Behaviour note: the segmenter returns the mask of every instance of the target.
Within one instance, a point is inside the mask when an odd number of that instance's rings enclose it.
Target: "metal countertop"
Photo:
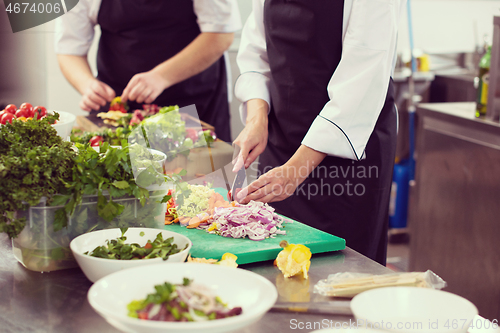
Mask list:
[[[92,283],[87,279],[79,268],[43,273],[34,272],[26,269],[13,257],[11,243],[5,235],[0,235],[0,331],[17,333],[30,332],[110,333],[119,331],[109,324],[93,310],[87,300],[87,293]],[[243,265],[239,266],[264,276],[276,285],[279,293],[277,305],[292,302],[302,303],[306,306],[312,303],[332,301],[328,298],[312,292],[315,284],[321,279],[325,279],[330,274],[347,271],[354,272],[380,274],[393,272],[387,268],[365,257],[351,249],[330,253],[313,255],[308,281],[298,278],[285,279],[279,270],[273,266],[272,261]],[[244,333],[257,332],[261,333],[270,332],[307,332],[321,328],[334,328],[335,323],[354,322],[353,316],[270,311],[258,322],[240,331]]]

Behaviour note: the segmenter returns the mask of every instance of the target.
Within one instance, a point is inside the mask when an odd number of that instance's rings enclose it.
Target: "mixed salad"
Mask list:
[[[111,110],[106,114],[98,114],[102,117],[114,118],[105,120],[114,120],[115,129],[110,128],[95,132],[84,132],[80,130],[73,130],[70,140],[76,143],[89,143],[93,146],[98,146],[104,142],[114,145],[121,145],[123,140],[127,140],[130,144],[139,143],[148,147],[154,149],[164,152],[167,156],[169,161],[173,160],[178,154],[187,155],[192,148],[205,146],[215,140],[215,134],[208,130],[200,130],[192,128],[186,128],[186,124],[182,117],[178,106],[159,107],[155,105],[143,105],[144,110],[135,110],[133,114],[123,113],[123,106],[118,110]]]
[[[96,247],[93,251],[83,253],[86,255],[106,259],[129,260],[144,259],[161,258],[166,261],[170,255],[178,253],[183,249],[178,248],[177,244],[173,244],[174,237],[170,237],[164,240],[161,232],[157,235],[154,241],[148,240],[146,244],[143,247],[136,243],[129,244],[125,242],[128,238],[124,235],[129,228],[121,228],[121,237],[107,241],[106,245]]]
[[[229,308],[219,297],[215,296],[210,288],[204,285],[193,283],[191,279],[184,278],[182,284],[173,284],[166,282],[164,284],[155,286],[155,292],[148,295],[145,299],[132,301],[127,307],[130,317],[146,320],[165,321],[178,321],[182,322],[197,321],[203,321],[219,319],[236,316],[242,314],[242,307]]]

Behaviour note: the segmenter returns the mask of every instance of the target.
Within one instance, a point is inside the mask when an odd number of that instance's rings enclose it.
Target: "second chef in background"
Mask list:
[[[223,55],[233,41],[233,32],[240,29],[241,23],[236,0],[153,1],[137,0],[80,0],[77,6],[56,21],[56,51],[61,69],[65,77],[82,95],[80,106],[84,111],[98,110],[107,111],[106,107],[113,98],[121,95],[127,100],[137,102],[131,104],[131,109],[140,108],[141,103],[154,103],[161,106],[176,105],[183,106],[195,104],[201,120],[213,125],[216,129],[218,137],[225,141],[231,141],[228,96],[228,83],[226,61]],[[98,24],[101,30],[97,56],[97,79],[93,76],[87,58],[88,52],[94,37],[94,28]]]

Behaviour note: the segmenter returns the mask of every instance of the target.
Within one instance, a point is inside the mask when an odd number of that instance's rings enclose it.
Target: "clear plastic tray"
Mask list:
[[[37,206],[31,206],[27,211],[17,211],[17,217],[26,217],[26,226],[17,238],[12,239],[13,253],[17,260],[29,270],[44,272],[72,268],[78,266],[72,255],[69,245],[71,240],[81,234],[95,230],[124,227],[136,227],[163,228],[167,204],[159,202],[167,193],[169,187],[165,186],[150,192],[150,196],[146,201],[144,207],[135,197],[121,198],[113,198],[113,200],[125,206],[122,213],[110,222],[106,221],[97,214],[97,195],[84,197],[81,205],[76,208],[75,212],[69,219],[67,227],[54,233],[53,226],[56,211],[63,206],[46,206],[46,200],[42,199]]]

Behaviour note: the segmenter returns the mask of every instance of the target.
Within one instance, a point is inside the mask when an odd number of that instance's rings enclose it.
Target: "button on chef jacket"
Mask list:
[[[236,83],[235,94],[242,103],[240,110],[242,120],[246,120],[246,101],[256,98],[263,99],[270,105],[268,145],[260,157],[259,172],[265,172],[286,162],[302,144],[328,155],[293,195],[284,201],[271,204],[281,213],[317,228],[344,238],[348,246],[381,263],[385,263],[387,240],[388,206],[397,132],[397,114],[394,104],[394,94],[391,76],[395,65],[397,34],[399,19],[405,7],[405,0],[253,0],[253,11],[243,29],[239,53],[237,59],[241,74]]]
[[[235,0],[171,0],[157,1],[135,0],[80,0],[78,4],[69,12],[56,20],[56,53],[83,56],[87,54],[94,37],[94,27],[99,23],[101,30],[97,59],[98,79],[110,85],[119,96],[134,74],[150,70],[180,51],[192,41],[200,32],[229,33],[239,30],[241,26],[239,11]],[[160,106],[177,105],[181,107],[192,104],[196,105],[200,119],[209,123],[215,127],[219,138],[230,142],[230,121],[228,101],[229,74],[227,57],[223,57],[203,72],[185,80],[165,90],[154,102]],[[141,106],[131,101],[132,110]]]

